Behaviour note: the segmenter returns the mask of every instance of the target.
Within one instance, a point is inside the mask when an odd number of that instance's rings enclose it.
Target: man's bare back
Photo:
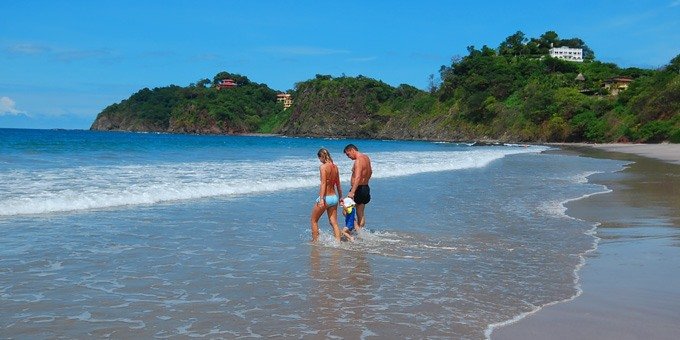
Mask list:
[[[351,182],[352,186],[357,185],[368,185],[370,179],[372,174],[372,169],[370,159],[368,156],[357,151],[356,154],[356,158],[352,170],[352,175]]]
[[[358,228],[363,228],[365,224],[365,205],[371,200],[369,182],[372,175],[372,170],[370,158],[366,155],[359,152],[357,147],[351,144],[350,144],[345,147],[344,152],[349,158],[355,161],[352,168],[351,187],[347,196],[351,198],[356,202],[357,212],[357,218],[356,223]]]

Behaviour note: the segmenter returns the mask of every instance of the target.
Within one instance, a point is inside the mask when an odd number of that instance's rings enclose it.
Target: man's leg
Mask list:
[[[356,218],[357,216],[356,226],[360,229],[362,229],[365,225],[365,217],[364,213],[365,209],[365,204],[357,204],[356,206],[357,212],[356,210],[357,215]]]

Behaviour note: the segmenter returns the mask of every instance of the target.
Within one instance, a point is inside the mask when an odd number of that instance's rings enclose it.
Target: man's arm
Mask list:
[[[352,175],[350,179],[350,188],[347,197],[354,199],[355,182],[356,184],[357,182],[356,178],[357,174],[357,164],[356,159],[355,161],[352,168]]]
[[[348,197],[354,198],[354,194],[357,188],[360,184],[365,176],[366,169],[366,165],[365,160],[361,157],[357,157],[354,164],[353,173],[351,181],[351,188]]]

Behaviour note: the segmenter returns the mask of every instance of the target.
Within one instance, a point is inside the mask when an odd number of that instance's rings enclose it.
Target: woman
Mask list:
[[[333,230],[334,236],[339,242],[340,238],[340,231],[337,222],[337,206],[339,197],[342,197],[342,190],[340,184],[338,167],[334,164],[328,149],[322,148],[317,153],[318,158],[322,164],[320,166],[320,184],[319,195],[313,208],[311,216],[312,241],[317,241],[319,233],[318,221],[325,210]]]

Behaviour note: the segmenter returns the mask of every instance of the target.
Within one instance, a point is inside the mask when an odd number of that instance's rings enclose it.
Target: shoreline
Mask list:
[[[484,333],[486,339],[491,339],[495,330],[517,323],[530,316],[540,312],[545,308],[573,301],[583,294],[583,290],[581,287],[581,278],[579,274],[580,270],[586,265],[586,259],[589,253],[597,251],[600,240],[596,233],[600,223],[593,223],[591,229],[587,230],[584,234],[593,236],[592,247],[579,254],[580,261],[573,270],[575,294],[568,298],[548,303],[537,307],[533,310],[520,314],[511,319],[491,324],[487,328]],[[590,222],[570,216],[566,214],[567,204],[588,198],[592,196],[607,194],[613,191],[606,186],[602,185],[604,190],[584,195],[576,198],[568,199],[560,203],[565,209],[565,217],[583,221]]]
[[[674,210],[680,205],[680,166],[680,144],[549,144],[561,148],[558,152],[575,153],[581,156],[631,161],[622,171],[611,174],[597,174],[589,176],[589,182],[603,185],[609,190],[606,195],[593,194],[564,202],[569,217],[593,222],[594,248],[582,253],[583,264],[575,268],[576,293],[571,298],[550,303],[506,321],[490,325],[484,336],[493,339],[515,339],[538,338],[569,339],[580,338],[635,339],[650,337],[656,339],[670,339],[680,332],[680,304],[673,305],[672,301],[680,301],[680,287],[669,282],[680,282],[680,264],[673,260],[680,259],[680,244],[676,241],[680,236],[680,212]]]
[[[655,159],[674,164],[680,164],[680,144],[671,144],[667,143],[653,144],[643,144],[603,143],[599,144],[579,143],[547,143],[548,146],[566,147],[568,149],[577,148],[590,148],[605,151],[635,155],[643,157]]]

